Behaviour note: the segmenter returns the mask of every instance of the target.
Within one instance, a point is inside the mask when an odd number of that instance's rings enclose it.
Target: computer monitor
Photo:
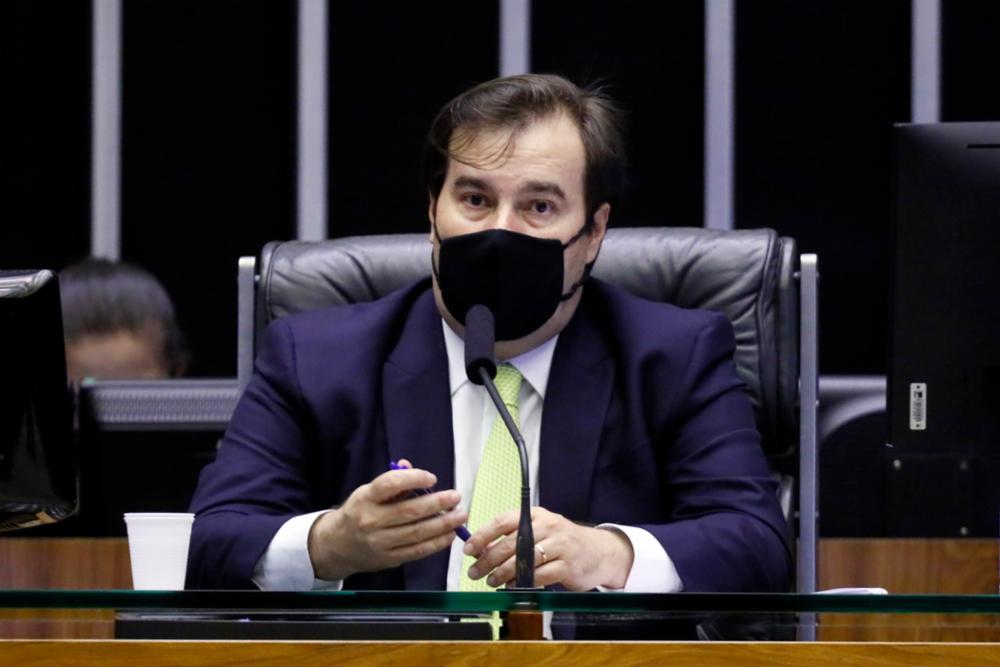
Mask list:
[[[899,521],[912,526],[911,535],[940,522],[943,535],[997,535],[1000,463],[1000,122],[899,125],[896,129],[897,201],[888,392],[890,462],[889,477],[890,504],[898,505]]]
[[[218,445],[239,395],[236,380],[186,379],[116,381],[87,380],[80,384],[78,403],[78,440],[81,453],[79,510],[75,516],[57,525],[44,527],[26,534],[31,537],[112,537],[125,535],[124,512],[187,512],[201,469],[215,458]]]
[[[124,512],[187,512],[201,469],[215,458],[218,445],[240,393],[235,380],[188,379],[105,381],[85,380],[81,385],[79,395],[79,435],[82,451],[87,452],[81,467],[80,515],[51,533],[93,536],[120,536],[125,534]]]
[[[58,281],[51,271],[0,271],[0,532],[62,521],[77,509],[78,467],[73,431],[72,396],[67,381]]]

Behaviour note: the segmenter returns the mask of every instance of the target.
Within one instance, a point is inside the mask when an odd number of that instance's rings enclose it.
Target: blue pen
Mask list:
[[[472,536],[465,526],[459,526],[454,531],[459,538],[463,541],[467,541]],[[426,495],[432,493],[432,491],[424,488],[411,490],[411,494],[416,495]],[[399,470],[410,469],[400,465],[394,461],[390,461],[390,470]]]

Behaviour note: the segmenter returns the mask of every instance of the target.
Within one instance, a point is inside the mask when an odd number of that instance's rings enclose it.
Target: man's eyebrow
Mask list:
[[[538,194],[551,194],[564,200],[567,199],[565,192],[557,183],[548,181],[529,181],[520,188],[521,193]],[[456,189],[466,188],[480,190],[490,190],[491,187],[487,181],[483,179],[471,176],[459,176],[454,181],[452,187]]]
[[[534,193],[545,193],[554,195],[564,200],[566,199],[566,195],[562,188],[557,184],[553,182],[537,181],[528,181],[522,189],[523,192]]]
[[[469,176],[458,176],[453,183],[453,188],[468,188],[482,190],[486,190],[490,189],[489,186],[485,180]]]

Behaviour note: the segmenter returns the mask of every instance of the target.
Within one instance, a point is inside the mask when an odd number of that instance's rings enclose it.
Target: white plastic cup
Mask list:
[[[185,581],[190,538],[194,515],[189,513],[125,513],[124,517],[127,529],[133,584],[135,590],[183,590]]]

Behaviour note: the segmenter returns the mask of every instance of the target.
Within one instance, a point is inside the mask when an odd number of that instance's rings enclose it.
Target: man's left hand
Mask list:
[[[631,543],[625,535],[615,529],[600,529],[578,525],[562,516],[540,507],[533,507],[531,513],[535,544],[535,586],[561,584],[569,590],[583,591],[602,586],[614,589],[624,588],[634,559]],[[479,554],[478,559],[470,570],[469,577],[476,580],[487,575],[489,585],[498,587],[515,580],[515,556],[516,532],[520,511],[515,510],[498,516],[470,537],[463,550],[466,555]]]

